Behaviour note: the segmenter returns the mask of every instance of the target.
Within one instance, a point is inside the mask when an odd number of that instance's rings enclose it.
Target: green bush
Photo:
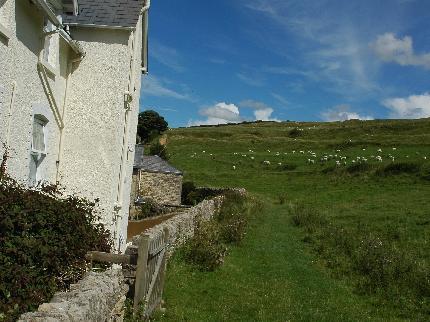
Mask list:
[[[238,243],[245,237],[249,214],[251,210],[250,202],[248,199],[236,192],[227,192],[224,196],[224,200],[219,213],[215,218],[220,223],[220,233],[222,240],[226,243]]]
[[[302,134],[302,130],[301,132],[298,128],[294,128],[288,132],[288,136],[294,138],[298,137]]]
[[[212,271],[222,264],[228,248],[221,242],[219,223],[216,221],[212,220],[210,221],[202,221],[198,222],[195,228],[193,237],[186,242],[183,248],[184,257],[186,261],[196,266],[199,270],[206,271]]]
[[[162,145],[158,140],[155,140],[150,144],[149,149],[149,155],[156,155],[165,160],[168,160],[169,158],[169,154],[168,154],[166,145]]]
[[[404,174],[402,173],[409,174],[415,174],[420,172],[421,166],[419,163],[415,162],[393,162],[395,163],[390,163],[378,169],[375,174],[379,176],[395,175]]]
[[[253,210],[261,208],[251,200],[235,192],[226,192],[223,203],[218,214],[212,219],[208,221],[198,221],[195,227],[194,236],[187,241],[181,251],[186,261],[194,265],[201,270],[212,271],[222,264],[227,251],[227,244],[238,244],[245,237],[248,217]]]
[[[350,174],[355,174],[359,173],[368,172],[371,170],[372,170],[372,166],[368,163],[364,162],[357,162],[352,164],[351,164],[346,167],[346,172]]]
[[[427,163],[422,165],[420,173],[420,177],[425,180],[429,180],[430,182],[430,163]]]
[[[0,312],[3,316],[3,320],[14,321],[21,313],[34,310],[42,303],[49,300],[56,291],[65,289],[72,283],[76,283],[82,276],[86,269],[85,255],[88,250],[110,251],[111,245],[109,238],[109,233],[101,224],[97,224],[98,218],[95,213],[95,203],[73,196],[64,197],[56,186],[43,186],[40,191],[28,190],[2,173],[0,181]]]
[[[193,182],[187,181],[182,184],[181,202],[185,205],[189,205],[193,206],[201,202],[206,199],[214,197],[223,193],[223,189],[199,188],[197,188]]]
[[[166,212],[165,211],[164,208],[151,199],[145,199],[143,203],[139,206],[139,211],[136,217],[135,218],[136,220],[157,216],[162,214]]]
[[[283,171],[291,171],[296,169],[298,165],[289,163],[287,164],[283,164],[278,166],[278,170]]]

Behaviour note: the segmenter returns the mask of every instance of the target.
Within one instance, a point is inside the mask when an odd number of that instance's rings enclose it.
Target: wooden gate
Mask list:
[[[160,304],[162,299],[162,293],[164,285],[164,281],[166,261],[166,252],[168,237],[168,230],[166,229],[159,232],[154,236],[150,236],[146,234],[142,236],[138,251],[138,255],[135,286],[134,305],[134,310],[135,314],[138,312],[142,314],[144,318],[148,318]]]
[[[166,228],[162,231],[160,231],[153,235],[146,234],[142,234],[138,248],[137,259],[135,255],[113,254],[93,251],[87,253],[86,258],[91,261],[107,262],[112,263],[133,265],[137,264],[135,277],[134,298],[134,306],[133,308],[134,314],[144,319],[148,318],[161,303],[163,290],[166,265],[166,250],[169,236]]]

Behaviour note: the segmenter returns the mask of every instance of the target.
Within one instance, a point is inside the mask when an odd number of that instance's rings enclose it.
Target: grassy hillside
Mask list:
[[[163,319],[168,320],[214,321],[227,320],[363,320],[430,319],[430,120],[354,121],[330,123],[275,123],[269,122],[224,126],[169,130],[168,144],[172,164],[185,171],[185,179],[196,181],[197,185],[244,187],[268,203],[266,211],[251,221],[248,235],[241,247],[232,250],[223,268],[213,273],[196,273],[179,261],[174,261],[169,271],[166,288],[167,312]]]

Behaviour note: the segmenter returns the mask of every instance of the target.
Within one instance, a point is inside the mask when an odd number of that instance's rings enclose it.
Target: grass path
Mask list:
[[[380,312],[362,297],[355,295],[343,282],[330,277],[319,267],[311,253],[304,249],[297,231],[290,225],[286,208],[277,204],[266,207],[265,213],[252,220],[246,238],[241,246],[232,248],[223,266],[215,272],[198,272],[186,265],[177,258],[172,261],[168,269],[165,293],[167,311],[165,315],[156,317],[157,321],[330,321],[396,320],[386,312]]]

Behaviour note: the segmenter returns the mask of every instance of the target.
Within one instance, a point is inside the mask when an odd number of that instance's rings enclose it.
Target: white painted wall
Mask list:
[[[47,143],[47,155],[42,164],[45,181],[55,182],[56,166],[58,147],[59,129],[55,119],[51,117],[52,111],[43,87],[38,70],[38,57],[43,47],[42,35],[43,21],[42,15],[29,1],[17,1],[7,0],[0,9],[3,21],[7,18],[7,25],[11,36],[8,40],[0,35],[0,93],[0,142],[8,144],[10,151],[10,158],[8,164],[8,170],[18,180],[26,183],[29,175],[30,154],[32,127],[32,120],[35,108],[39,112],[43,111],[51,121],[47,125],[49,133]],[[63,61],[57,61],[58,71],[56,76],[50,75],[49,80],[57,101],[62,103],[66,79],[66,62],[70,54],[68,45],[55,34],[55,41],[60,45],[60,51]],[[14,101],[11,105],[13,84],[16,83]],[[3,147],[0,147],[0,153],[3,154]]]
[[[134,72],[136,90],[127,119],[128,123],[125,134],[126,114],[124,95],[129,89],[131,50],[130,42],[134,34],[124,30],[109,30],[94,28],[84,28],[74,27],[71,31],[73,38],[79,41],[87,56],[79,63],[74,66],[69,82],[65,115],[64,146],[63,156],[60,165],[60,182],[72,192],[77,192],[90,199],[99,199],[99,207],[103,214],[103,224],[110,229],[119,248],[124,249],[125,245],[129,206],[129,199],[134,153],[129,148],[134,146],[139,104],[140,82],[141,72]],[[135,64],[140,63],[140,55],[136,55],[138,60]],[[123,152],[123,140],[126,140],[125,144]],[[120,158],[124,153],[124,159]],[[140,43],[139,38],[137,48]]]
[[[0,10],[1,17],[11,17],[9,25],[11,36],[8,41],[0,35],[0,142],[8,143],[10,150],[8,170],[11,175],[22,182],[27,182],[29,174],[33,112],[44,114],[49,119],[48,128],[47,155],[43,162],[41,172],[45,180],[54,183],[57,177],[57,160],[59,182],[70,193],[74,193],[92,200],[99,199],[99,211],[103,222],[111,231],[118,249],[124,250],[127,228],[135,137],[138,117],[141,73],[141,19],[136,31],[71,27],[72,37],[80,42],[86,53],[85,59],[68,69],[75,55],[66,42],[55,35],[59,48],[57,59],[57,74],[49,76],[49,82],[61,114],[64,107],[64,125],[62,147],[60,152],[60,129],[54,116],[53,106],[48,101],[37,66],[39,54],[43,48],[43,16],[29,1],[7,0]],[[124,94],[128,90],[133,98],[130,104],[126,122]],[[11,106],[12,88],[16,82],[15,102]],[[4,152],[0,146],[0,153]]]

